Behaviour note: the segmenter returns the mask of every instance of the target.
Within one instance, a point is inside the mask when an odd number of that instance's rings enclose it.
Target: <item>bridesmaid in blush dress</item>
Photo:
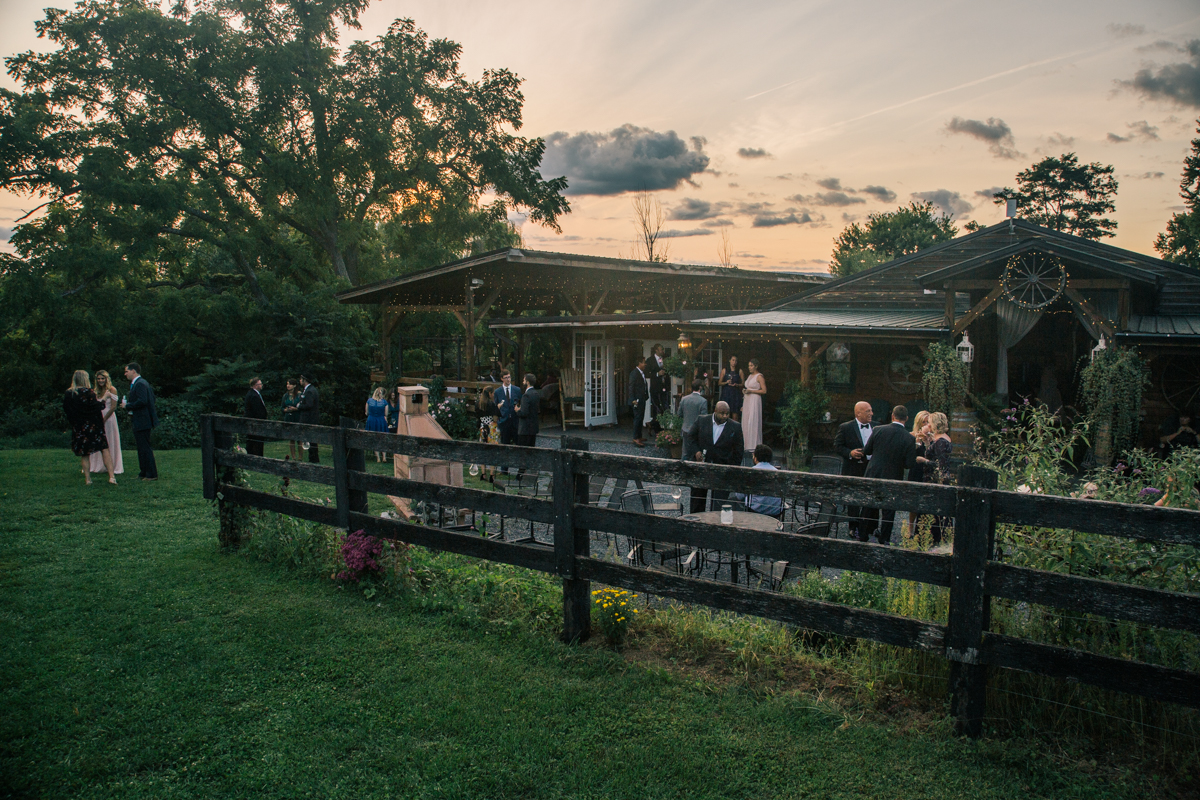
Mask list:
[[[96,372],[95,393],[104,406],[102,413],[105,435],[108,445],[108,452],[113,474],[123,474],[123,462],[119,430],[115,413],[118,403],[118,398],[109,374],[105,369]],[[106,468],[102,452],[92,453],[89,459],[89,470],[94,473],[105,472]]]
[[[749,374],[744,383],[742,391],[744,396],[741,422],[744,440],[744,449],[753,453],[754,448],[762,442],[762,397],[766,392],[765,377],[759,372],[757,359],[752,359],[748,362]]]

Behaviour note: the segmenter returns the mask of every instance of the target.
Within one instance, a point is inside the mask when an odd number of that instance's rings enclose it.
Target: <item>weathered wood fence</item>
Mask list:
[[[775,620],[811,630],[937,653],[949,660],[952,709],[960,733],[980,735],[989,668],[1003,667],[1200,708],[1200,674],[989,632],[990,598],[997,597],[1200,634],[1200,595],[1171,592],[1020,567],[993,560],[996,522],[1063,529],[1159,543],[1200,545],[1200,512],[998,491],[995,474],[976,467],[960,467],[957,486],[773,471],[586,452],[586,441],[564,437],[561,450],[414,438],[356,430],[207,415],[202,420],[203,496],[422,546],[548,572],[563,578],[563,639],[570,642],[590,635],[590,581]],[[954,518],[953,554],[937,554],[817,536],[748,530],[588,505],[588,476],[606,476],[672,485],[722,489],[870,508],[894,508]],[[945,624],[615,563],[592,556],[590,531],[880,575],[949,588],[949,615]],[[365,472],[365,450],[539,471],[552,475],[550,500],[436,485]],[[553,544],[511,543],[460,532],[381,518],[367,514],[367,493],[379,493],[540,522],[553,527]],[[228,484],[225,470],[237,468],[333,486],[337,504],[330,507]],[[314,442],[330,447],[331,467],[252,456],[233,450],[234,434]]]

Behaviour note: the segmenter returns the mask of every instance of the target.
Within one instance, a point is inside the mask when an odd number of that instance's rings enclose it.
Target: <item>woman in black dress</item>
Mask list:
[[[101,452],[110,483],[116,485],[102,414],[104,406],[91,389],[87,371],[79,370],[74,373],[71,388],[65,393],[63,401],[65,414],[72,427],[72,437],[71,448],[74,454],[80,457],[87,485],[91,485],[89,465],[90,456],[94,453]]]
[[[924,465],[926,483],[949,484],[952,479],[950,472],[950,458],[952,450],[952,443],[949,433],[949,421],[945,413],[935,412],[930,414],[926,424],[927,429],[932,438],[928,439],[925,456],[917,458],[918,466]],[[940,544],[944,531],[949,532],[953,521],[951,517],[936,516],[931,531],[934,547]]]

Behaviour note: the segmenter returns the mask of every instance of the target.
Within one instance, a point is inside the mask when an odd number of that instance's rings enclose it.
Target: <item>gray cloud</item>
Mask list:
[[[1139,52],[1154,52],[1159,51],[1186,52],[1185,49],[1176,43],[1166,40],[1157,40],[1149,44],[1142,45],[1135,49]]]
[[[799,213],[793,212],[784,215],[767,213],[756,216],[753,221],[752,226],[757,228],[772,227],[795,224],[800,225],[815,223],[815,221],[810,212],[802,209]]]
[[[818,186],[833,191],[839,191],[843,189],[840,179],[831,177],[823,179],[817,181]]]
[[[834,206],[841,207],[866,203],[864,198],[852,196],[844,191],[829,191],[809,196],[803,195],[796,195],[785,198],[793,202],[802,203],[810,203],[822,206]]]
[[[871,195],[883,202],[893,202],[897,197],[896,193],[882,186],[869,185],[860,190],[860,192]]]
[[[1056,132],[1045,138],[1047,143],[1051,145],[1063,147],[1071,147],[1075,142],[1075,137],[1067,136],[1060,133]]]
[[[973,205],[965,200],[959,193],[944,189],[914,193],[910,196],[917,200],[927,201],[939,208],[953,219],[972,211]]]
[[[699,229],[693,229],[677,230],[673,229],[661,231],[658,236],[661,238],[678,238],[698,236],[705,236],[714,235],[711,230],[701,228]]]
[[[993,201],[995,195],[1003,190],[1003,187],[997,186],[990,187],[992,188],[974,191],[974,195],[983,199],[989,203]]]
[[[0,227],[0,241],[7,242],[9,241],[12,235],[13,231],[13,227]]]
[[[1157,180],[1165,177],[1165,173],[1160,171],[1150,171],[1152,172],[1147,172],[1137,175],[1130,174],[1125,176],[1136,180]]]
[[[1015,142],[1011,129],[1001,118],[989,118],[985,121],[966,119],[955,116],[946,125],[946,132],[967,135],[982,141],[989,143],[989,151],[998,158],[1013,159],[1023,155],[1015,149]]]
[[[766,158],[770,158],[773,156],[763,148],[739,148],[737,155],[743,158],[749,159]]]
[[[1149,125],[1148,121],[1144,120],[1126,124],[1130,134],[1122,136],[1110,132],[1107,135],[1107,141],[1114,143],[1123,143],[1135,140],[1146,141],[1154,141],[1159,140],[1158,132],[1158,127]]]
[[[1183,49],[1190,57],[1187,61],[1163,65],[1155,72],[1150,66],[1139,70],[1131,81],[1118,81],[1119,85],[1126,87],[1150,99],[1167,100],[1182,106],[1200,107],[1200,38],[1187,43]]]
[[[1125,38],[1142,35],[1146,32],[1145,26],[1139,24],[1125,23],[1110,23],[1107,28],[1111,35],[1117,38]]]
[[[719,216],[729,204],[724,202],[715,203],[694,198],[684,198],[679,205],[673,208],[669,215],[670,219],[683,221],[702,220]]]
[[[610,195],[633,191],[654,191],[675,188],[707,168],[710,158],[701,151],[703,140],[693,136],[691,149],[673,130],[663,133],[627,124],[606,133],[584,132],[576,134],[557,132],[546,137],[546,148],[541,167],[542,175],[566,175],[569,183],[566,195]]]
[[[703,227],[719,227],[732,226],[735,224],[730,220],[722,218],[709,220],[701,223]]]

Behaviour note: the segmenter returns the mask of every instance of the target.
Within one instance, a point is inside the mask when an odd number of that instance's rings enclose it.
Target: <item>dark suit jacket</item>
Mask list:
[[[244,399],[244,416],[248,418],[265,420],[268,419],[268,412],[264,401],[260,394],[253,389],[249,389]]]
[[[509,420],[515,417],[515,406],[520,403],[523,392],[522,388],[512,383],[508,390],[511,392],[511,400],[506,395],[506,390],[503,386],[496,388],[494,393],[493,398],[499,408],[499,417],[497,422],[502,425],[509,422]],[[499,406],[500,402],[504,400],[504,406]]]
[[[628,401],[631,405],[638,400],[644,401],[650,398],[645,379],[645,374],[636,367],[631,372],[629,376],[629,382],[627,395]]]
[[[156,411],[154,394],[152,388],[146,380],[139,376],[130,388],[126,403],[126,409],[131,412],[134,431],[150,430],[158,425],[159,421]]]
[[[711,414],[700,417],[697,430],[700,449],[705,452],[705,463],[711,463],[741,466],[743,457],[744,440],[741,424],[731,418],[727,419],[719,440],[713,442],[714,418]]]
[[[874,428],[871,436],[864,449],[864,454],[872,456],[865,471],[865,477],[899,480],[904,479],[904,469],[916,467],[916,442],[912,434],[907,431],[903,425],[892,423]]]
[[[539,430],[539,419],[541,395],[539,391],[531,388],[525,391],[522,395],[519,408],[515,412],[518,419],[518,435],[536,435]]]
[[[665,374],[660,376],[659,372],[663,370],[663,363],[659,362],[656,356],[652,354],[647,361],[647,375],[650,379],[650,399],[655,405],[665,409],[666,405],[669,400],[670,386],[670,376]]]
[[[850,451],[863,447],[861,431],[857,419],[853,419],[840,425],[834,441],[834,449],[843,458],[843,475],[862,477],[867,466],[867,459],[855,460],[850,457]]]
[[[319,393],[317,387],[310,383],[305,387],[298,400],[296,416],[299,417],[294,421],[304,424],[319,425]]]

